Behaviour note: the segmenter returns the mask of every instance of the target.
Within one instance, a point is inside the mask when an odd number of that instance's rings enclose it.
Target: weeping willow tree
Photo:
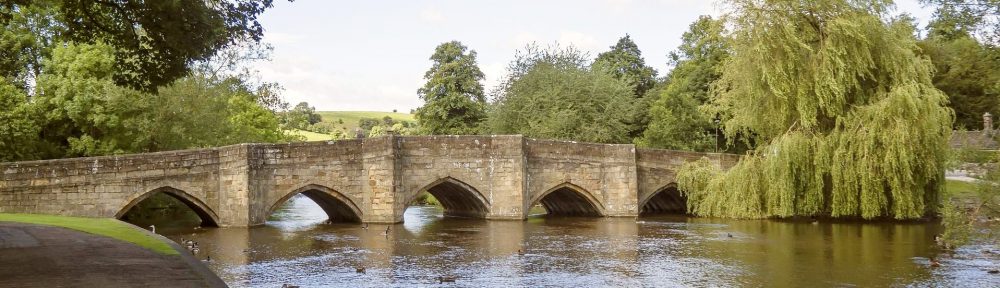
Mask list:
[[[688,194],[688,210],[697,215],[742,218],[814,216],[911,219],[935,211],[943,181],[943,169],[953,112],[946,107],[946,96],[931,84],[931,62],[918,56],[913,25],[906,19],[888,17],[891,0],[729,0],[728,24],[733,54],[723,65],[721,78],[714,84],[712,108],[723,116],[726,135],[733,139],[738,135],[751,135],[759,146],[728,171],[720,171],[707,161],[691,162],[678,175],[679,188]]]

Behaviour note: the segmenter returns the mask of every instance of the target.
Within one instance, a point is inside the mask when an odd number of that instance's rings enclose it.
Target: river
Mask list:
[[[941,229],[937,223],[815,223],[765,220],[737,220],[666,216],[631,218],[577,218],[534,216],[525,221],[493,221],[442,217],[442,209],[434,206],[413,206],[405,211],[404,223],[392,225],[324,224],[325,213],[308,198],[295,196],[277,210],[266,225],[250,228],[185,228],[159,226],[159,232],[179,242],[183,238],[199,242],[198,258],[211,258],[207,265],[232,287],[279,287],[285,283],[303,286],[376,287],[407,286],[518,287],[556,286],[561,287],[984,287],[1000,287],[1000,275],[986,272],[1000,267],[1000,251],[988,245],[969,245],[952,254],[936,249],[932,239]],[[940,260],[941,267],[929,267],[931,256]],[[455,281],[441,284],[440,277]]]

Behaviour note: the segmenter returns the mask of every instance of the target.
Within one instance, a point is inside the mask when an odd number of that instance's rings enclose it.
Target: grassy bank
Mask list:
[[[71,229],[93,234],[112,238],[132,243],[151,250],[160,254],[169,255],[178,255],[179,253],[168,245],[160,240],[137,230],[129,224],[114,219],[106,218],[88,218],[33,214],[22,214],[0,213],[0,221],[26,223],[60,227]]]
[[[967,197],[975,195],[975,192],[977,188],[976,184],[974,183],[967,182],[955,180],[946,180],[945,187],[945,195],[956,197]]]

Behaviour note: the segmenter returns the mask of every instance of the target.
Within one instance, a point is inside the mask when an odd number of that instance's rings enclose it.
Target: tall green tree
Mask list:
[[[656,82],[657,71],[651,67],[646,65],[639,49],[628,34],[618,40],[614,46],[609,47],[610,50],[599,54],[595,59],[595,65],[607,69],[612,76],[634,86],[632,95],[636,98],[642,97],[648,90],[652,89]]]
[[[59,35],[51,32],[58,24],[54,17],[54,8],[50,5],[44,5],[45,1],[38,4],[19,8],[18,12],[6,16],[6,20],[0,20],[0,24],[3,28],[0,32],[0,76],[6,77],[11,83],[25,92],[29,92],[29,85],[37,75],[41,73],[43,59],[50,56],[52,44]],[[5,10],[1,7],[0,12]]]
[[[307,130],[309,126],[321,122],[321,116],[315,112],[315,108],[310,106],[307,102],[301,102],[290,110],[283,113],[283,121],[286,128],[292,129]]]
[[[521,134],[530,137],[609,143],[626,143],[630,141],[627,124],[634,107],[633,86],[613,76],[604,69],[594,69],[583,64],[584,56],[574,49],[554,50],[539,50],[529,47],[526,52],[517,56],[508,72],[510,76],[495,96],[488,122],[492,133],[505,134]]]
[[[1000,115],[1000,54],[995,53],[971,36],[955,32],[939,33],[940,29],[932,26],[929,36],[918,43],[925,55],[929,57],[935,68],[933,79],[934,85],[949,96],[949,105],[955,112],[955,127],[976,130],[982,128],[982,115],[988,112],[994,115]]]
[[[45,29],[35,33],[35,37],[54,37],[61,41],[72,41],[82,43],[105,43],[114,47],[115,71],[113,78],[116,84],[144,91],[155,91],[156,87],[164,85],[187,74],[191,63],[208,59],[220,49],[241,41],[258,42],[263,35],[263,30],[256,17],[273,4],[271,0],[234,0],[214,1],[192,0],[158,1],[128,0],[95,1],[77,0],[10,0],[0,3],[0,26],[15,27],[25,23],[30,27]],[[22,45],[4,45],[6,50],[0,54],[11,54],[28,49],[52,49],[46,45],[56,42],[34,41],[23,39]],[[30,69],[39,65],[40,55],[29,53],[31,63],[21,63]],[[51,25],[38,26],[21,20],[25,17],[49,21]],[[36,15],[43,10],[45,15]],[[0,73],[11,74],[10,70]]]
[[[717,126],[714,122],[715,115],[701,107],[709,102],[710,85],[719,78],[721,73],[720,65],[728,56],[728,44],[723,34],[723,21],[715,20],[708,16],[701,16],[698,20],[690,25],[689,30],[682,35],[682,43],[677,50],[670,53],[670,64],[675,68],[667,75],[665,88],[655,95],[657,97],[650,107],[650,122],[642,137],[635,142],[639,146],[671,149],[701,151],[712,151],[721,139],[717,139]]]
[[[20,88],[0,77],[0,162],[37,159],[39,157],[37,149],[38,135],[40,131],[37,119],[38,112],[27,100],[27,96]]]
[[[955,36],[962,37],[969,35],[976,36],[993,48],[1000,45],[1000,0],[921,0],[922,3],[936,7],[934,17],[939,32],[954,33]]]
[[[419,97],[425,101],[424,105],[415,111],[415,117],[425,133],[434,135],[445,134],[479,134],[480,124],[486,117],[486,100],[481,82],[485,76],[476,64],[476,52],[469,49],[457,40],[438,45],[430,59],[433,63],[432,67],[425,73],[424,77],[427,81],[423,87],[417,90]]]
[[[732,27],[732,56],[724,62],[713,102],[723,114],[725,131],[730,136],[750,131],[760,145],[727,172],[716,171],[704,162],[686,165],[678,175],[679,188],[689,194],[689,210],[698,215],[751,218],[815,215],[842,217],[913,219],[934,211],[937,206],[953,116],[944,94],[932,85],[930,61],[918,56],[914,29],[908,20],[887,17],[890,1],[819,0],[813,1],[778,0],[774,1],[730,0],[727,27]]]
[[[117,86],[111,78],[114,70],[113,48],[107,45],[75,44],[68,44],[53,50],[51,59],[46,60],[42,75],[38,79],[35,100],[44,114],[44,123],[41,137],[57,149],[55,157],[92,156],[141,151],[141,147],[148,143],[149,135],[145,132],[154,124],[148,118],[141,115],[150,109],[150,102],[141,92]]]
[[[618,40],[616,44],[608,51],[598,54],[594,62],[593,66],[605,69],[615,78],[624,81],[633,87],[633,98],[641,104],[636,105],[631,117],[628,121],[629,137],[638,138],[646,128],[649,122],[649,103],[652,97],[645,97],[650,89],[656,84],[657,71],[646,65],[639,49],[630,36],[626,35]]]

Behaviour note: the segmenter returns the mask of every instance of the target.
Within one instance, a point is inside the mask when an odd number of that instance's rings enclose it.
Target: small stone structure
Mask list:
[[[263,224],[270,213],[289,198],[300,193],[310,198],[323,208],[333,221],[388,223],[401,222],[404,210],[423,190],[431,193],[443,204],[447,215],[514,220],[524,219],[532,205],[541,204],[550,214],[635,217],[641,212],[684,212],[684,199],[674,184],[676,169],[684,163],[706,157],[722,168],[732,167],[738,160],[738,155],[637,148],[629,144],[602,144],[530,139],[518,135],[496,136],[389,136],[332,141],[273,144],[244,144],[214,148],[114,156],[0,163],[0,213],[36,213],[91,217],[121,217],[133,206],[155,193],[165,193],[180,200],[200,215],[206,225],[229,226],[249,226]]]
[[[983,128],[979,131],[954,131],[949,143],[952,148],[961,148],[981,150],[995,150],[1000,149],[1000,143],[997,142],[997,131],[994,127],[991,113],[987,112],[983,114]]]

